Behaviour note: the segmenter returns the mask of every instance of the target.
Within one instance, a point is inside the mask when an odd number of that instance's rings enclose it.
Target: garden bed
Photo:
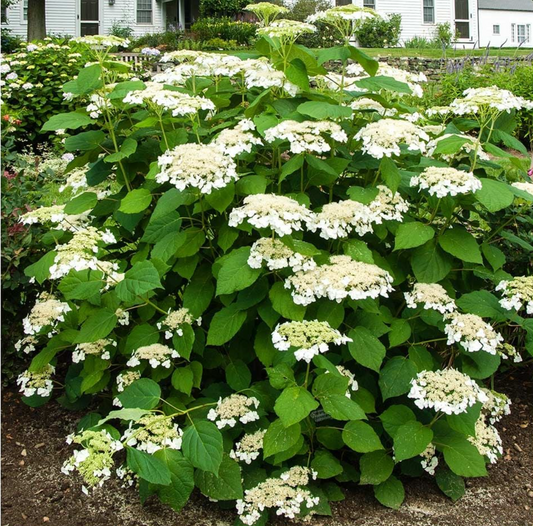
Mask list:
[[[71,452],[65,441],[65,436],[74,430],[79,414],[66,411],[54,403],[39,409],[32,409],[21,403],[16,392],[9,390],[3,394],[4,412],[2,427],[2,481],[3,485],[2,512],[4,526],[33,526],[47,523],[56,526],[185,526],[230,526],[234,519],[233,511],[226,512],[197,494],[179,515],[152,498],[144,508],[140,505],[137,492],[132,489],[122,489],[114,479],[89,497],[81,493],[79,481],[62,475],[60,468]],[[310,523],[314,526],[411,526],[530,526],[533,522],[533,396],[532,370],[523,370],[503,375],[496,382],[496,389],[512,398],[512,414],[504,418],[500,424],[504,446],[504,458],[489,470],[490,477],[466,480],[468,489],[464,498],[454,504],[440,493],[433,481],[428,478],[405,481],[406,497],[404,505],[397,511],[383,508],[374,500],[369,486],[350,489],[345,501],[332,506],[333,518],[319,517]]]

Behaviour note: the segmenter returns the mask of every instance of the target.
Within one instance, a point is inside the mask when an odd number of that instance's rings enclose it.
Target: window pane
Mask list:
[[[363,6],[367,8],[375,9],[375,0],[364,0],[363,2]]]
[[[459,34],[459,38],[464,39],[469,39],[470,37],[470,23],[468,22],[456,22],[455,27],[456,25],[456,30]]]
[[[469,18],[469,11],[468,0],[455,0],[455,19],[462,20],[468,20]]]
[[[137,0],[137,23],[152,23],[152,0]]]
[[[98,0],[81,0],[81,20],[87,20],[85,21],[94,20],[99,20],[98,11],[99,11]]]
[[[424,23],[434,23],[435,21],[434,8],[434,0],[423,0],[423,19]]]
[[[336,0],[336,6],[340,6],[349,5],[352,3],[351,0]]]

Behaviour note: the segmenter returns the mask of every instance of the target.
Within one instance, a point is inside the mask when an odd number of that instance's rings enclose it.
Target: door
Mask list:
[[[80,36],[93,35],[99,34],[99,0],[80,0],[80,13],[79,17],[80,29]]]
[[[470,31],[470,19],[469,4],[469,0],[455,0],[455,27],[458,38],[462,40],[471,38]]]

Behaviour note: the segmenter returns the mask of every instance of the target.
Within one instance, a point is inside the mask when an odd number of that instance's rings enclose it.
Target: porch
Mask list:
[[[178,29],[182,30],[189,29],[199,17],[199,0],[162,0],[166,25],[167,29]]]

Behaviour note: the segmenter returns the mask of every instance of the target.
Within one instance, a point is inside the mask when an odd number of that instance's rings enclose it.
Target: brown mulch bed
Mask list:
[[[33,526],[44,524],[65,526],[231,526],[235,516],[232,510],[223,511],[196,493],[180,515],[153,499],[141,507],[136,489],[122,489],[114,480],[88,497],[81,493],[79,480],[60,474],[61,465],[69,456],[71,448],[65,444],[65,436],[74,430],[79,414],[69,412],[54,403],[39,409],[32,409],[22,404],[16,391],[6,390],[3,394],[2,445],[2,526]],[[509,395],[512,400],[512,413],[498,425],[504,441],[505,454],[498,464],[490,467],[488,478],[467,480],[467,494],[455,505],[443,496],[430,478],[404,481],[406,489],[406,501],[398,512],[381,507],[373,498],[371,488],[355,487],[348,490],[345,501],[333,505],[333,518],[316,517],[310,524],[316,526],[533,526],[533,391],[532,370],[523,370],[503,375],[496,381],[496,389]],[[275,524],[286,523],[276,519]]]

